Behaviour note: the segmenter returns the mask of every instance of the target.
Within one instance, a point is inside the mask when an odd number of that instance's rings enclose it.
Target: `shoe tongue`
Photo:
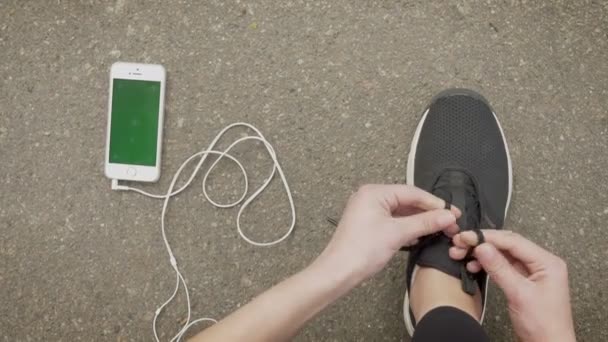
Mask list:
[[[443,234],[441,234],[432,239],[436,240],[430,243],[421,250],[416,262],[417,265],[436,269],[454,277],[460,279],[461,275],[461,267],[462,263],[449,257],[449,248],[452,246],[451,239]]]
[[[478,198],[474,183],[470,177],[464,172],[455,170],[448,170],[441,175],[436,182],[432,192],[437,196],[452,204],[461,210],[462,214],[457,223],[461,230],[469,230],[475,228],[479,228],[480,224],[480,214]]]
[[[480,227],[480,213],[476,190],[474,183],[470,177],[464,172],[455,170],[447,170],[438,179],[434,187],[432,193],[457,207],[461,210],[462,214],[457,223],[461,231]],[[434,268],[460,279],[463,262],[454,260],[449,257],[449,249],[452,245],[451,240],[443,234],[439,234],[423,248],[420,251],[416,264],[420,266]]]

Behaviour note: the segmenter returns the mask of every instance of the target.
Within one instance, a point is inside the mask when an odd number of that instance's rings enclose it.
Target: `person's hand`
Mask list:
[[[575,337],[570,302],[567,267],[563,260],[512,231],[482,230],[486,242],[474,248],[473,255],[476,260],[467,263],[467,269],[472,272],[479,272],[482,267],[504,293],[508,302],[508,310],[515,332],[521,341],[530,342],[543,341],[576,341]],[[469,231],[455,235],[453,239],[454,246],[450,250],[450,257],[459,260],[464,258],[469,248],[477,245],[477,234]]]
[[[444,209],[446,203],[441,199],[416,187],[404,185],[365,185],[352,195],[345,209],[340,222],[330,242],[319,258],[324,259],[331,259],[331,263],[335,267],[356,274],[359,281],[366,279],[382,269],[399,249],[404,246],[409,246],[416,243],[420,237],[437,232],[442,231],[452,235],[457,232],[456,218],[460,215],[460,211],[454,207],[451,211]]]

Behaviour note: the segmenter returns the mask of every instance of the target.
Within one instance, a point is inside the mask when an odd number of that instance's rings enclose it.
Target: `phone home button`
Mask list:
[[[135,168],[131,167],[127,168],[127,175],[132,176],[136,176],[137,172]]]

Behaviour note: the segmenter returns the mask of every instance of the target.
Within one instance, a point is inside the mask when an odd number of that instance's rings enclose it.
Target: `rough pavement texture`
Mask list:
[[[236,210],[215,210],[203,199],[200,181],[171,204],[168,234],[191,288],[195,317],[206,314],[219,319],[264,289],[305,266],[322,250],[333,230],[324,217],[339,214],[348,195],[362,182],[403,182],[410,139],[422,110],[433,94],[447,87],[462,86],[479,90],[493,103],[507,135],[515,170],[515,191],[507,225],[564,257],[569,265],[576,326],[580,341],[607,341],[608,298],[605,276],[608,269],[608,254],[605,223],[608,217],[607,159],[608,103],[608,5],[606,1],[387,1],[168,1],[156,3],[137,1],[0,1],[0,194],[0,333],[4,340],[150,340],[153,311],[171,292],[174,280],[159,233],[160,202],[131,193],[111,192],[103,173],[109,65],[117,60],[162,63],[168,72],[163,169],[161,182],[143,187],[161,193],[182,160],[205,146],[224,125],[243,120],[257,125],[275,145],[295,196],[299,221],[294,235],[275,248],[252,248],[238,237],[234,224]],[[385,270],[330,308],[302,331],[299,341],[408,341],[401,315],[405,255],[400,256]],[[277,238],[289,220],[284,194],[277,181],[246,215],[247,233],[259,239]],[[513,339],[502,295],[493,289],[486,327],[496,342]],[[227,164],[212,179],[217,198],[232,199],[241,187],[239,175]],[[256,185],[267,175],[269,164],[261,148],[253,146],[239,149]],[[161,319],[162,335],[167,338],[185,316],[183,297]]]

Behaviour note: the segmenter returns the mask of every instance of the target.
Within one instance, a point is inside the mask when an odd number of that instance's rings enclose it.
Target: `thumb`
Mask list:
[[[502,290],[509,301],[515,300],[516,297],[519,290],[527,281],[509,262],[505,256],[495,248],[496,247],[489,243],[484,243],[474,248],[474,256],[491,278]]]
[[[436,209],[405,217],[395,218],[399,225],[404,228],[404,241],[401,242],[405,245],[408,242],[423,236],[438,232],[455,225],[456,218],[451,211],[444,209]]]

